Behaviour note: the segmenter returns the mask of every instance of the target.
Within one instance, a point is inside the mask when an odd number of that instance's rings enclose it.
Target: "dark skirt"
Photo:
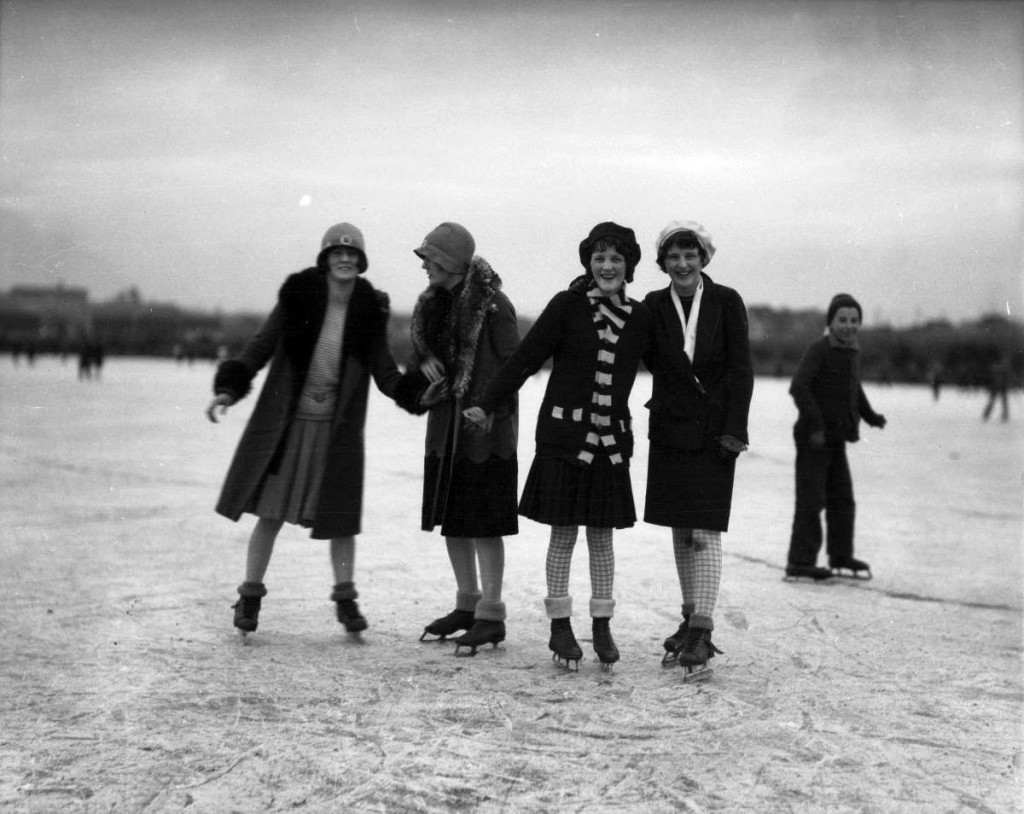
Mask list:
[[[516,498],[518,486],[518,469],[516,457],[505,459],[493,456],[480,464],[465,458],[456,462],[448,480],[448,471],[441,472],[441,459],[436,455],[425,457],[425,469],[422,522],[421,529],[431,532],[437,524],[441,526],[441,534],[447,537],[494,537],[518,534]],[[438,493],[444,483],[448,483],[447,495]]]
[[[628,462],[614,467],[606,455],[598,455],[589,466],[577,466],[558,458],[536,455],[530,470],[519,506],[519,514],[537,522],[554,526],[590,526],[600,528],[628,528],[636,523],[636,515]]]
[[[735,460],[722,460],[716,451],[707,449],[688,451],[652,446],[650,450],[644,521],[651,524],[677,528],[727,531],[730,516],[735,467]]]

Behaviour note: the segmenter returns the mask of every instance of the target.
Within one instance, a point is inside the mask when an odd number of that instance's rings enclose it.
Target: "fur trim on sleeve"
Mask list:
[[[244,364],[237,360],[230,359],[223,362],[218,366],[214,381],[213,389],[215,394],[226,393],[237,401],[245,397],[251,390],[251,383],[253,375]]]

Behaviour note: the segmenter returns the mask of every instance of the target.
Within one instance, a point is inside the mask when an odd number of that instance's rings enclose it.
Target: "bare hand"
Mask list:
[[[420,405],[426,407],[431,407],[450,398],[451,393],[449,384],[446,378],[441,378],[431,383],[423,393],[420,398]]]
[[[719,438],[720,445],[731,452],[738,454],[748,449],[748,445],[736,438],[730,435],[724,435]]]
[[[469,427],[472,431],[486,433],[490,432],[493,426],[494,415],[485,413],[482,408],[473,406],[463,411],[463,416],[466,420]]]
[[[431,383],[435,383],[444,378],[445,374],[445,369],[442,363],[435,356],[430,356],[420,364],[420,370]]]
[[[225,393],[220,393],[211,402],[206,411],[209,420],[214,423],[219,423],[216,414],[218,408],[221,415],[225,415],[229,407],[233,405],[235,401],[231,396]]]

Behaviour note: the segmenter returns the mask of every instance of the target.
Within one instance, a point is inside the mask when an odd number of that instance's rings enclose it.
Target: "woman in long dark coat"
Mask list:
[[[518,415],[515,393],[501,403],[495,420],[487,432],[476,432],[462,420],[462,408],[479,396],[499,366],[512,354],[520,341],[514,307],[502,290],[501,278],[482,257],[475,255],[475,240],[462,225],[447,221],[430,232],[416,251],[430,284],[419,297],[412,317],[411,334],[415,354],[397,397],[402,406],[415,411],[418,394],[431,382],[442,385],[447,397],[431,405],[427,423],[421,529],[429,531],[440,525],[456,581],[455,610],[427,625],[421,640],[428,634],[443,639],[463,629],[467,632],[455,640],[458,649],[497,643],[505,639],[506,606],[502,600],[504,561],[504,536],[518,533],[516,499],[518,486],[517,449]]]
[[[753,386],[746,309],[738,292],[716,283],[702,271],[716,252],[710,235],[699,222],[670,222],[657,239],[657,264],[672,280],[667,288],[647,294],[645,301],[653,320],[652,344],[644,360],[653,377],[649,427],[650,449],[644,522],[671,527],[675,559],[682,597],[682,625],[664,642],[666,664],[677,659],[691,673],[696,665],[705,665],[717,650],[710,640],[722,569],[721,533],[728,530],[736,457],[748,447],[747,420]]]
[[[329,539],[335,583],[332,595],[338,619],[350,633],[364,630],[368,625],[357,604],[354,580],[355,537],[361,530],[364,454],[363,432],[371,374],[381,392],[393,397],[401,376],[387,345],[388,298],[360,276],[368,266],[363,237],[358,228],[343,222],[326,231],[315,266],[289,276],[279,290],[278,302],[264,324],[238,357],[220,364],[214,382],[215,396],[206,413],[211,421],[250,392],[252,379],[270,361],[269,373],[233,458],[215,510],[234,521],[246,511],[259,517],[249,539],[245,578],[239,587],[233,623],[244,633],[256,630],[261,598],[266,595],[264,579],[278,533],[285,521],[309,528],[313,539]]]
[[[615,604],[613,596],[614,572],[613,529],[632,527],[636,519],[629,469],[634,442],[628,402],[641,357],[650,339],[650,316],[645,306],[625,295],[641,253],[632,230],[608,221],[594,227],[579,245],[579,259],[586,271],[550,301],[511,359],[503,365],[484,394],[465,414],[471,420],[484,426],[503,400],[513,393],[550,358],[552,367],[536,427],[536,454],[520,501],[519,514],[552,527],[546,563],[548,595],[544,601],[551,624],[549,647],[557,661],[578,663],[583,654],[571,627],[572,599],[568,592],[571,560],[580,525],[586,526],[592,591],[590,603],[594,648],[603,666],[619,660],[619,653],[609,630]]]

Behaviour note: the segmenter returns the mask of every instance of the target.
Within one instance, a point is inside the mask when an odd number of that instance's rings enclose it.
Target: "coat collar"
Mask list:
[[[706,273],[701,272],[704,286],[698,323],[694,354],[698,361],[705,358],[721,319],[721,306],[714,283]],[[664,320],[673,342],[682,350],[684,342],[683,332],[671,296],[671,285],[655,293],[655,310],[660,319]]]

